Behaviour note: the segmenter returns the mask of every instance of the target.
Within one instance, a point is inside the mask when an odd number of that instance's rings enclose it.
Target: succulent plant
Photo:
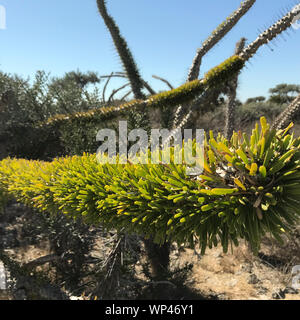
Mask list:
[[[155,243],[162,244],[166,241],[176,241],[180,244],[199,242],[204,253],[207,246],[217,245],[220,241],[226,253],[229,243],[233,242],[237,246],[241,237],[251,243],[252,250],[257,254],[262,236],[269,233],[280,242],[280,235],[288,231],[299,220],[300,168],[300,138],[296,138],[288,132],[292,124],[283,130],[271,129],[264,117],[261,117],[261,130],[257,124],[250,137],[240,132],[234,132],[230,141],[220,134],[215,137],[211,131],[206,138],[204,145],[204,157],[197,160],[204,164],[204,172],[196,178],[189,176],[186,171],[187,163],[176,164],[172,151],[170,164],[132,164],[129,160],[128,164],[99,164],[95,155],[76,156],[56,159],[52,162],[6,159],[0,162],[0,187],[3,196],[12,195],[19,201],[44,211],[54,212],[59,211],[72,217],[81,216],[87,223],[102,224],[107,227],[153,237]],[[162,150],[160,156],[169,150]],[[198,147],[194,140],[193,148]]]

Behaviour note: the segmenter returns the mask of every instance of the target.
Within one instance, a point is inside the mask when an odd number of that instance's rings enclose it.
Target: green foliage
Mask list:
[[[41,148],[40,141],[46,140],[44,130],[32,129],[34,123],[45,120],[52,113],[49,113],[47,102],[47,97],[40,91],[46,79],[46,75],[39,71],[36,75],[33,85],[31,87],[28,81],[16,76],[11,76],[0,72],[0,136],[2,141],[9,141],[6,146],[10,154],[26,157],[35,157],[35,153]]]
[[[236,115],[239,121],[244,124],[247,123],[251,123],[251,124],[255,121],[259,120],[262,116],[266,115],[267,118],[271,121],[275,119],[284,109],[285,105],[276,104],[269,101],[265,101],[261,102],[252,102],[246,103],[239,107],[236,111]],[[249,100],[252,98],[248,99]]]
[[[300,141],[288,133],[289,128],[279,131],[271,130],[265,119],[261,118],[261,130],[256,126],[249,138],[246,134],[234,133],[230,142],[220,134],[215,138],[210,134],[205,143],[204,173],[196,179],[186,175],[186,164],[176,164],[171,160],[170,164],[159,165],[151,164],[145,165],[128,163],[124,165],[99,164],[96,160],[96,155],[85,155],[56,159],[50,163],[33,161],[6,159],[0,163],[0,188],[20,201],[44,211],[60,212],[72,217],[82,217],[85,222],[96,224],[100,223],[109,228],[114,228],[153,237],[156,244],[174,240],[180,243],[192,243],[196,240],[200,242],[203,254],[207,246],[211,247],[221,241],[224,251],[227,251],[229,241],[238,246],[238,239],[243,238],[250,242],[254,252],[258,251],[261,238],[268,232],[280,241],[280,235],[285,232],[297,221],[299,215]]]
[[[172,160],[169,165],[135,165],[130,162],[124,165],[100,165],[95,155],[86,155],[55,159],[51,162],[6,159],[0,162],[0,204],[5,203],[11,196],[28,205],[53,214],[49,221],[54,223],[54,232],[49,237],[52,245],[58,243],[52,249],[60,256],[66,253],[61,247],[69,246],[73,266],[66,263],[56,267],[64,280],[67,273],[66,286],[71,288],[78,283],[80,271],[86,271],[85,255],[92,248],[88,238],[81,242],[81,231],[87,233],[89,229],[81,221],[93,224],[102,224],[109,229],[143,235],[159,244],[169,241],[192,244],[199,241],[203,254],[207,246],[211,247],[220,241],[226,253],[230,241],[237,245],[240,237],[249,241],[254,252],[258,251],[262,235],[269,233],[279,240],[281,234],[289,230],[299,217],[299,197],[300,140],[288,134],[288,130],[273,131],[262,117],[260,131],[257,125],[249,138],[241,133],[234,133],[230,141],[219,134],[216,138],[210,133],[205,142],[204,163],[204,173],[198,177],[187,176],[185,163],[178,165]],[[270,41],[289,27],[299,10],[293,10],[264,32],[244,50],[208,72],[202,80],[196,80],[169,91],[147,97],[141,92],[146,83],[141,77],[127,44],[113,18],[107,13],[105,0],[97,0],[98,8],[110,32],[132,88],[136,100],[117,106],[102,108],[97,89],[91,92],[86,85],[99,83],[97,75],[90,73],[70,72],[63,78],[49,81],[45,73],[38,73],[32,87],[27,81],[5,75],[0,76],[0,139],[10,140],[10,154],[31,159],[47,159],[64,154],[80,154],[84,151],[93,152],[96,148],[94,139],[97,131],[102,127],[107,127],[122,114],[138,128],[149,123],[145,112],[156,107],[166,113],[160,118],[166,121],[176,106],[184,107],[181,119],[187,122],[189,111],[184,105],[197,99],[203,112],[216,106],[222,92],[228,94],[228,85],[243,67],[245,62],[255,54],[259,47]],[[197,53],[189,73],[189,81],[198,78],[201,59],[239,20],[254,4],[256,0],[247,0],[213,32]],[[257,119],[261,113],[269,113],[260,97],[246,103],[251,119]],[[272,93],[269,104],[289,102],[291,88],[280,88]],[[69,224],[70,230],[64,230],[61,225],[68,226],[66,217],[77,218]],[[64,214],[55,227],[55,219],[60,213]],[[236,97],[231,94],[233,106]],[[76,247],[80,247],[77,257]]]
[[[300,92],[300,85],[290,84],[280,84],[275,87],[276,88],[271,88],[269,91],[271,94],[269,101],[274,103],[281,104],[291,103]]]
[[[37,159],[53,157],[63,153],[63,149],[55,132],[47,127],[42,128],[37,126],[37,123],[41,122],[58,113],[68,113],[93,108],[101,103],[96,86],[93,91],[88,86],[89,84],[93,85],[99,82],[97,75],[91,72],[84,74],[78,71],[68,73],[61,79],[56,78],[50,79],[46,72],[38,71],[32,84],[28,81],[16,76],[0,73],[0,140],[4,141],[10,155],[20,157],[32,159]]]
[[[83,279],[87,276],[89,270],[88,267],[87,258],[93,248],[95,240],[95,230],[91,230],[90,226],[82,222],[81,219],[72,220],[58,213],[54,216],[43,215],[43,231],[47,233],[50,244],[50,250],[59,257],[63,257],[62,259],[53,262],[52,265],[55,269],[56,283],[64,283],[64,287],[71,292],[79,287],[83,283]]]
[[[256,103],[265,101],[267,99],[263,96],[257,96],[259,97],[248,98],[246,102],[245,103],[245,104]]]
[[[66,73],[62,78],[53,78],[47,83],[47,87],[45,89],[51,103],[51,109],[55,109],[55,105],[56,107],[55,114],[60,113],[68,114],[69,113],[79,111],[86,111],[99,105],[100,100],[99,95],[100,95],[98,89],[96,85],[101,82],[96,73],[92,72],[83,73],[79,71]],[[53,110],[52,113],[53,116]]]

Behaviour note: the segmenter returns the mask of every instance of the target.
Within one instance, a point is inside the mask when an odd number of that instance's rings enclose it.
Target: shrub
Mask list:
[[[5,144],[7,151],[10,156],[16,156],[21,158],[34,159],[50,159],[56,156],[65,154],[65,150],[57,133],[47,127],[41,128],[37,124],[58,113],[63,114],[79,111],[86,111],[102,104],[96,89],[89,91],[87,87],[90,83],[94,84],[100,81],[95,74],[90,72],[83,75],[80,71],[67,73],[63,78],[57,78],[49,79],[49,75],[42,71],[38,71],[32,84],[25,80],[17,76],[12,76],[8,74],[0,73],[0,141]]]

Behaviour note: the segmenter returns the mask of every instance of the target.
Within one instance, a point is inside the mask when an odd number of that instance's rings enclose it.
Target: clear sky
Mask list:
[[[26,77],[32,77],[37,70],[45,70],[53,76],[61,76],[66,72],[79,69],[81,71],[96,71],[100,75],[108,74],[114,71],[122,71],[121,64],[109,34],[98,12],[95,0],[0,0],[0,5],[6,7],[6,30],[0,30],[0,70],[10,73],[16,73]],[[167,88],[161,82],[152,78],[152,74],[166,78],[175,86],[184,83],[190,66],[197,49],[215,27],[240,5],[241,0],[212,0],[208,1],[194,0],[107,0],[108,11],[117,22],[131,49],[144,79],[150,83],[156,91]],[[238,97],[243,101],[249,97],[268,94],[268,89],[280,83],[291,83],[300,84],[300,30],[291,30],[280,37],[268,47],[261,48],[258,53],[241,73]],[[261,30],[275,22],[280,15],[300,2],[295,0],[257,0],[256,4],[229,34],[212,50],[203,59],[201,74],[230,56],[234,52],[235,43],[242,37],[246,37],[249,42],[255,39]],[[110,90],[119,86],[121,80],[113,80],[110,86]]]

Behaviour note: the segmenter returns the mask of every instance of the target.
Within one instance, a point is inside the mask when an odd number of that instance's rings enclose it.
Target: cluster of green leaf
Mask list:
[[[0,164],[0,188],[4,194],[14,196],[18,201],[48,212],[61,212],[72,217],[82,216],[87,223],[100,223],[107,227],[154,237],[154,242],[174,241],[193,244],[195,239],[200,242],[203,254],[207,246],[211,247],[221,241],[224,251],[227,251],[229,241],[238,246],[238,239],[243,238],[249,241],[254,252],[258,251],[261,238],[268,232],[280,241],[280,235],[289,229],[299,218],[300,140],[287,133],[289,129],[277,131],[271,130],[265,119],[261,117],[261,131],[257,124],[250,137],[240,132],[234,133],[230,142],[220,134],[215,138],[211,131],[205,142],[204,163],[204,172],[199,178],[193,178],[187,174],[185,163],[179,164],[174,163],[174,155],[171,151],[171,164],[163,164],[99,164],[96,155],[75,156],[55,159],[52,163],[11,159],[3,159]]]

